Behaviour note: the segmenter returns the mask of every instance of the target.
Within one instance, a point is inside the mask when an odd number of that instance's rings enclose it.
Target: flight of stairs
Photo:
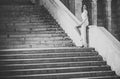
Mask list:
[[[111,70],[111,67],[107,65],[107,62],[103,60],[101,56],[96,52],[94,48],[86,48],[76,47],[72,40],[69,37],[64,31],[57,23],[43,6],[34,5],[29,2],[29,0],[26,0],[27,1],[26,3],[25,0],[24,0],[20,0],[23,1],[24,6],[20,4],[22,4],[22,2],[17,2],[17,6],[16,3],[8,5],[10,3],[7,3],[7,5],[0,5],[0,79],[120,79],[120,77],[117,76],[115,72]]]
[[[72,42],[72,41],[63,30],[52,17],[44,7],[32,5],[1,5],[0,8],[0,49],[7,49],[24,48],[35,48],[54,47],[71,47],[76,45]]]
[[[120,77],[116,76],[115,72],[111,70],[110,66],[107,65],[105,60],[104,62],[102,58],[93,48],[88,48],[70,47],[65,47],[63,48],[48,49],[38,50],[34,50],[8,51],[1,51],[0,54],[0,79],[120,79]]]

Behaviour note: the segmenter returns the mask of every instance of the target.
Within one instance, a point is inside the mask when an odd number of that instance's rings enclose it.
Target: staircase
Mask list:
[[[31,4],[28,0],[21,0],[21,2],[17,2],[17,6],[15,2],[5,5],[5,4],[0,6],[0,50],[1,48],[0,55],[0,79],[120,79],[115,73],[115,72],[111,70],[111,67],[107,65],[107,62],[103,60],[101,56],[96,52],[94,48],[84,48],[76,47],[72,40],[69,37],[64,31],[57,23],[43,6],[39,6]]]
[[[38,48],[51,47],[70,47],[75,46],[73,42],[72,41],[63,30],[55,21],[48,12],[48,11],[43,8],[45,7],[40,7],[33,5],[4,5],[0,6],[0,40],[0,49],[8,49],[25,48],[33,48],[40,47]]]

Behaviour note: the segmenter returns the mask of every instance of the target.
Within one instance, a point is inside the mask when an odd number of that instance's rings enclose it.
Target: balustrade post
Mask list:
[[[106,13],[107,23],[107,27],[108,31],[112,33],[112,22],[111,24],[112,20],[112,16],[111,18],[112,14],[111,9],[111,4],[112,0],[106,0]]]
[[[92,25],[97,25],[97,0],[93,0],[91,1],[92,9]]]

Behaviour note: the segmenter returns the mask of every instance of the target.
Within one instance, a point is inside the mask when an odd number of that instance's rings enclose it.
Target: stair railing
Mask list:
[[[42,2],[42,4],[49,12],[58,23],[68,35],[69,37],[70,35],[70,37],[76,45],[77,46],[87,46],[86,39],[86,35],[85,31],[82,30],[86,30],[85,27],[86,29],[86,25],[87,19],[84,18],[83,20],[85,21],[81,22],[70,12],[60,0],[40,0],[40,5]],[[86,13],[82,14],[85,15],[85,14]]]

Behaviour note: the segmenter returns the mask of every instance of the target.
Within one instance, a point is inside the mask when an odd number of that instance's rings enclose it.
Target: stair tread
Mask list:
[[[0,56],[19,56],[32,55],[64,55],[77,54],[85,54],[85,55],[89,54],[87,55],[91,54],[98,55],[98,53],[96,52],[61,52],[55,53],[57,52],[53,53],[55,52],[46,53],[42,52],[44,53],[40,52],[22,52],[24,53],[20,52],[22,53],[12,52],[4,52],[2,53],[1,51]]]
[[[6,49],[4,50],[9,49],[7,50],[12,49],[10,50],[16,49],[14,50],[18,49],[17,50],[26,48],[25,49],[35,48],[33,49],[42,48],[48,48],[61,47],[71,47],[75,46],[75,45],[71,43],[67,43],[63,44],[65,43],[57,44],[52,44],[45,43],[41,44],[20,44],[22,45],[18,44],[14,45],[16,44],[12,45],[13,44],[5,45],[0,46],[0,50],[2,50]]]
[[[95,49],[91,47],[87,48],[75,47],[58,47],[50,48],[52,47],[48,47],[46,48],[38,48],[26,49],[28,48],[20,49],[8,49],[0,50],[0,51],[5,52],[14,52],[18,53],[23,52],[42,52],[47,53],[54,52],[58,53],[56,52],[74,52],[72,51],[77,52],[77,51],[82,52],[91,52],[95,51]]]
[[[31,77],[35,77],[38,78],[36,77],[40,78],[44,79],[42,78],[48,79],[58,78],[57,79],[65,78],[63,79],[67,78],[71,78],[69,77],[73,78],[76,77],[74,78],[79,77],[86,77],[87,76],[88,77],[93,76],[91,77],[100,76],[106,76],[107,75],[108,76],[113,75],[113,77],[115,73],[111,71],[96,71],[92,72],[78,72],[64,73],[60,73],[46,74],[40,74],[26,75],[21,75],[9,76],[5,76],[3,77],[13,78],[11,77],[16,78],[14,77],[19,78],[29,77],[27,78]]]
[[[5,53],[0,55],[0,59],[24,59],[29,58],[27,59],[32,58],[52,58],[65,57],[81,57],[92,56],[96,56],[99,54],[95,52],[93,53],[94,52],[89,53],[91,52],[87,53],[89,52],[85,53],[84,51],[84,53],[76,52],[69,52],[67,53],[38,53],[34,54],[36,53],[32,54],[25,53],[23,54],[5,54]]]
[[[25,69],[30,67],[28,66],[32,67],[32,66],[36,68],[52,68],[56,67],[54,68],[63,67],[76,67],[89,66],[101,66],[106,65],[106,62],[104,61],[86,61],[82,62],[62,62],[56,63],[58,62],[54,63],[41,63],[27,64],[12,64],[0,65],[0,67],[2,67],[8,69],[12,67],[14,68],[12,69],[16,68],[17,69],[21,68]]]
[[[100,68],[108,68],[107,70],[110,70],[110,66],[104,65],[104,66],[84,66],[84,67],[33,68],[31,69],[29,68],[29,69],[1,70],[0,72],[11,72],[12,71],[12,72],[17,72],[17,71],[20,72],[20,71],[42,71],[43,70],[43,71],[47,71],[50,70],[50,71],[56,71],[56,70],[64,70],[64,69],[87,69],[87,68],[89,69],[92,70],[92,69],[95,69],[95,70]],[[105,69],[103,71],[105,71]],[[101,69],[100,71],[102,71]],[[95,68],[97,68],[95,69]],[[79,71],[80,72],[80,71]]]
[[[120,77],[116,76],[101,76],[97,77],[92,77],[80,78],[69,78],[72,79],[120,79]]]
[[[42,74],[46,74],[59,73],[64,73],[77,72],[81,72],[82,73],[86,72],[90,71],[88,72],[101,71],[110,71],[110,67],[106,66],[101,67],[97,67],[93,66],[95,67],[66,67],[62,68],[64,67],[60,68],[48,68],[34,69],[24,69],[10,70],[4,70],[0,71],[0,73],[7,76],[10,75],[25,75],[23,74],[28,75],[29,75],[32,74],[30,75],[34,74],[38,74],[38,73],[42,75]]]
[[[32,58],[26,59],[28,58],[24,59],[4,59],[0,60],[1,61],[23,61],[27,60],[25,61],[38,60],[51,60],[56,59],[57,60],[64,59],[68,60],[66,59],[80,59],[78,60],[82,59],[86,59],[84,58],[88,59],[93,58],[98,58],[98,60],[103,60],[101,59],[102,57],[98,55],[99,56],[93,56],[81,57],[63,57],[51,58]]]

